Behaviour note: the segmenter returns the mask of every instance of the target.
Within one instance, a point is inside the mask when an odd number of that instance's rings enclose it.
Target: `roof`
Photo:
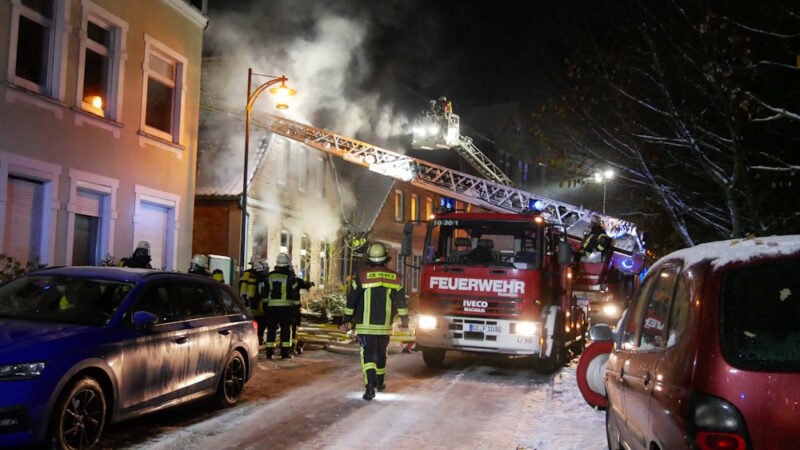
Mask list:
[[[661,259],[659,263],[672,259],[682,259],[687,267],[707,260],[715,270],[732,263],[749,261],[755,258],[786,256],[794,254],[800,256],[800,235],[788,235],[786,236],[775,236],[727,240],[702,244],[670,253]]]
[[[345,162],[334,169],[340,171],[343,177],[349,180],[349,184],[353,190],[354,203],[350,204],[343,202],[345,219],[350,222],[352,231],[357,233],[370,231],[394,184],[394,179]]]

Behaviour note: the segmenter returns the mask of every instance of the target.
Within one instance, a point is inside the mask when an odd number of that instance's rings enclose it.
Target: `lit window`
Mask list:
[[[144,102],[143,132],[176,144],[180,144],[181,108],[186,59],[180,55],[146,35],[146,47],[144,69]]]
[[[324,289],[327,279],[328,271],[329,269],[330,251],[329,247],[325,240],[320,242],[319,267],[319,288]]]
[[[309,275],[311,258],[310,240],[307,234],[303,234],[301,237],[300,264],[300,271],[298,275],[302,279],[308,281],[310,278],[310,273]]]
[[[92,3],[87,3],[84,7],[84,17],[82,22],[81,45],[81,55],[79,73],[82,77],[78,87],[78,106],[90,113],[117,121],[119,113],[118,104],[120,89],[120,78],[123,68],[123,57],[125,37],[128,27],[127,23]]]
[[[291,258],[292,250],[292,236],[288,231],[284,229],[281,233],[280,252],[288,254]]]
[[[416,194],[412,193],[411,198],[411,220],[416,221],[420,220],[419,219],[419,196]]]
[[[63,14],[63,0],[22,0],[18,2],[12,2],[12,22],[17,22],[17,34],[11,38],[11,50],[9,54],[9,77],[17,86],[57,99],[60,82],[61,36],[64,25],[60,18]]]
[[[394,217],[396,221],[403,221],[403,211],[404,207],[403,200],[403,192],[400,190],[396,190],[394,198]]]
[[[425,219],[428,220],[432,217],[433,213],[433,201],[430,197],[426,197],[426,205],[425,209],[426,213]]]

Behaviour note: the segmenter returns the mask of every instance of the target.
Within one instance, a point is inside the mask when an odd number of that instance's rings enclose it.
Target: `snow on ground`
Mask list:
[[[342,449],[360,448],[505,449],[605,449],[604,412],[594,410],[585,403],[577,388],[574,364],[551,376],[536,374],[531,368],[519,363],[467,356],[448,357],[446,369],[435,371],[425,368],[419,354],[390,356],[387,381],[388,389],[371,402],[361,401],[362,385],[358,358],[335,354],[341,364],[324,376],[309,384],[288,391],[275,399],[251,401],[202,421],[163,433],[136,447],[146,449],[225,448],[319,448]]]

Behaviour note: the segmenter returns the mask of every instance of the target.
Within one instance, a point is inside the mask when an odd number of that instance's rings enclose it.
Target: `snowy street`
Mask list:
[[[443,370],[427,369],[418,353],[389,355],[387,389],[371,402],[362,401],[363,380],[357,355],[340,354],[319,350],[308,352],[289,361],[260,361],[255,377],[247,386],[243,402],[230,410],[213,411],[201,403],[181,407],[111,426],[101,441],[101,448],[181,449],[190,448],[399,448],[576,449],[605,449],[604,412],[591,409],[581,398],[575,379],[575,363],[550,376],[540,375],[523,362],[448,354]]]

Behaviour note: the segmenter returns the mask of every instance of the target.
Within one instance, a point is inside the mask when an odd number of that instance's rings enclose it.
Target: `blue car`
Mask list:
[[[103,267],[71,267],[46,270],[19,278],[0,287],[0,446],[18,446],[47,443],[58,448],[75,449],[89,448],[98,443],[105,424],[130,418],[203,397],[211,397],[217,406],[224,407],[237,403],[257,361],[258,344],[255,324],[238,297],[227,285],[202,276],[135,269]]]

